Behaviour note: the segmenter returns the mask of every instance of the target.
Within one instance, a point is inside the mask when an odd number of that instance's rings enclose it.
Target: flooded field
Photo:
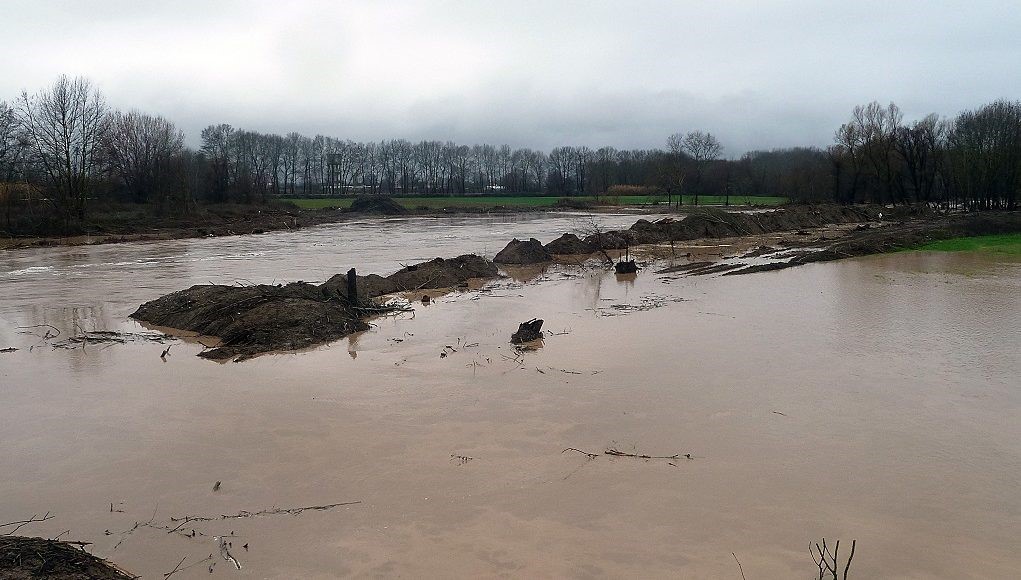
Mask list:
[[[51,325],[65,336],[80,330],[145,331],[126,316],[145,300],[198,283],[321,281],[354,265],[361,273],[394,271],[403,263],[467,252],[494,255],[512,237],[547,240],[585,226],[586,215],[386,219],[258,236],[0,252],[0,346],[20,349],[0,356],[0,522],[51,512],[55,518],[22,531],[91,542],[90,550],[146,578],[161,578],[186,557],[176,577],[260,578],[407,577],[629,577],[740,578],[735,554],[748,578],[813,578],[816,573],[807,545],[822,538],[858,541],[852,578],[1007,578],[1021,565],[1010,539],[1021,536],[1021,386],[1021,307],[1021,261],[959,252],[889,254],[738,277],[657,275],[648,267],[632,279],[577,266],[553,266],[545,272],[518,270],[482,289],[444,295],[411,314],[374,320],[374,329],[311,351],[260,357],[240,364],[221,364],[197,358],[201,345],[177,341],[163,360],[168,345],[144,342],[54,349],[43,338]],[[518,353],[507,342],[519,321],[542,317],[549,335],[539,350]],[[630,225],[632,215],[599,215],[606,228]],[[649,460],[605,455],[606,450],[678,458]]]

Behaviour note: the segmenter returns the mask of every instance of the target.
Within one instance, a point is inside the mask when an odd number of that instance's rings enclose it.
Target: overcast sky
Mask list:
[[[4,58],[0,59],[0,99],[13,99],[23,88],[33,92],[63,73],[93,78],[112,106],[161,114],[176,122],[196,145],[201,127],[218,122],[265,132],[297,131],[360,140],[397,137],[547,148],[562,144],[627,147],[663,147],[669,133],[701,129],[719,135],[730,157],[752,149],[802,144],[825,146],[856,103],[895,101],[911,119],[933,111],[947,116],[998,98],[1021,99],[1021,12],[1016,1],[770,0],[461,1],[135,0],[0,0]]]

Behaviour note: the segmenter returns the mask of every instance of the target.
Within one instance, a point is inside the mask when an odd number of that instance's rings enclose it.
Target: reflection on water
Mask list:
[[[139,302],[192,283],[325,277],[350,266],[387,273],[400,261],[475,250],[494,254],[511,236],[550,239],[569,228],[570,216],[510,223],[474,218],[440,221],[382,220],[388,230],[373,234],[368,221],[359,237],[340,226],[256,237],[17,252],[0,256],[0,345],[23,348],[0,359],[0,522],[50,510],[58,517],[31,531],[95,542],[93,550],[148,578],[165,574],[185,556],[196,562],[217,549],[211,537],[232,532],[251,548],[237,556],[251,577],[409,576],[414,577],[735,577],[734,551],[751,578],[810,577],[814,569],[804,545],[821,537],[859,540],[852,576],[863,578],[1011,578],[1021,561],[1007,539],[1021,535],[1021,467],[1020,310],[1021,263],[974,255],[912,253],[877,256],[747,276],[661,279],[651,267],[630,278],[560,265],[498,281],[486,290],[441,295],[411,316],[376,319],[371,330],[318,349],[222,366],[197,358],[201,345],[177,342],[164,363],[161,345],[141,343],[72,350],[26,349],[40,339],[14,330],[19,325],[95,328],[133,327],[125,317]],[[141,527],[114,548],[136,521],[222,513],[362,500],[342,510],[196,524],[195,539]],[[543,348],[519,355],[507,342],[519,321],[542,317],[548,332]],[[598,453],[610,446],[660,455],[691,452],[695,459],[677,464],[562,453],[569,446]]]

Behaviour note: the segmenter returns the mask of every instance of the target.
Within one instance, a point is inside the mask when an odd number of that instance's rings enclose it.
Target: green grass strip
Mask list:
[[[956,238],[933,242],[916,248],[916,250],[958,252],[963,251],[996,253],[1016,255],[1021,255],[1021,233],[992,235]]]

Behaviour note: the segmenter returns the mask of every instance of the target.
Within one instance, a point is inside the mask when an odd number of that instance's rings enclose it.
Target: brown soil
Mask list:
[[[795,206],[768,212],[752,214],[731,213],[716,209],[704,209],[679,220],[667,218],[654,222],[639,220],[627,230],[620,230],[594,234],[585,238],[585,242],[597,248],[608,249],[620,249],[630,245],[647,244],[656,244],[665,242],[709,238],[724,238],[819,227],[830,224],[842,224],[875,221],[883,207],[821,205],[823,206]]]
[[[553,260],[552,256],[537,239],[533,238],[526,241],[519,240],[515,238],[504,247],[494,258],[494,262],[502,264],[513,264],[517,265],[526,264],[534,264]]]
[[[135,577],[118,569],[108,562],[86,552],[74,544],[48,539],[14,536],[0,536],[0,580],[24,580],[38,578],[45,578],[59,580],[127,580]]]
[[[850,257],[889,252],[915,247],[939,240],[961,237],[1021,232],[1021,212],[989,212],[964,214],[943,217],[918,219],[881,226],[848,230],[844,236],[826,240],[821,249],[818,241],[793,244],[814,248],[784,254],[787,261],[752,266],[727,272],[725,275],[734,275],[781,269],[814,262],[829,261]]]
[[[577,235],[570,233],[565,234],[549,243],[544,246],[547,252],[558,255],[586,255],[594,252],[595,248],[581,239]]]
[[[353,201],[350,207],[350,211],[360,213],[369,213],[387,215],[401,215],[409,213],[406,208],[389,197],[381,196],[358,196]]]
[[[371,299],[397,291],[445,288],[461,285],[474,278],[492,278],[498,271],[493,263],[475,255],[464,255],[450,259],[437,258],[431,261],[407,267],[385,278],[377,275],[358,276],[359,305],[354,305],[347,299],[347,275],[336,275],[321,285],[298,282],[285,285],[260,285],[246,286],[200,285],[169,294],[140,306],[130,317],[151,324],[216,337],[221,341],[199,355],[213,360],[242,360],[271,351],[303,349],[329,342],[369,328],[362,318],[380,312]]]

